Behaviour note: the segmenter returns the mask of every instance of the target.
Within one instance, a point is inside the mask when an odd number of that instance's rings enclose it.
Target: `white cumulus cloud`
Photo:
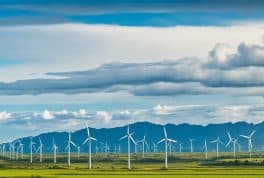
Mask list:
[[[75,111],[71,113],[76,117],[85,117],[87,115],[87,111],[85,109],[81,109],[77,112]]]
[[[45,110],[41,113],[41,117],[46,120],[49,120],[54,118],[54,116],[51,112],[46,109],[47,110]]]
[[[112,119],[112,116],[105,111],[97,111],[95,117],[97,120],[102,121],[105,123],[109,123]]]
[[[11,118],[11,113],[4,111],[2,112],[0,112],[0,120],[6,120],[10,118]]]

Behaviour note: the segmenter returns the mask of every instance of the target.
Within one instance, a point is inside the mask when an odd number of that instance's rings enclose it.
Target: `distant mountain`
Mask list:
[[[167,124],[166,126],[168,137],[174,139],[183,144],[182,151],[189,151],[189,138],[194,139],[193,146],[194,144],[194,151],[200,152],[205,138],[208,142],[208,148],[211,152],[215,150],[215,145],[210,142],[218,137],[226,144],[228,141],[227,131],[230,131],[232,136],[238,138],[241,150],[247,150],[247,140],[239,136],[240,134],[249,135],[254,130],[256,130],[253,140],[254,150],[263,150],[264,127],[264,123],[255,124],[251,124],[244,122],[238,122],[236,123],[210,124],[206,126],[185,124],[173,125],[175,124]],[[127,144],[126,140],[119,141],[119,138],[126,134],[127,125],[122,127],[97,129],[93,128],[90,128],[91,135],[97,139],[97,142],[93,142],[92,147],[94,153],[96,145],[98,146],[98,151],[101,152],[103,145],[108,144],[110,152],[114,152],[120,145],[121,152],[126,152],[127,148]],[[149,146],[149,150],[153,150],[153,143],[157,142],[163,138],[163,125],[160,125],[147,122],[140,122],[129,125],[131,132],[134,132],[133,136],[135,140],[141,140],[145,134]],[[33,140],[38,148],[39,140],[40,137],[44,145],[44,152],[50,152],[52,143],[52,138],[54,138],[59,148],[59,152],[65,152],[66,141],[68,137],[68,133],[64,132],[52,132],[41,134],[33,138]],[[72,132],[72,140],[81,147],[81,151],[87,151],[87,145],[82,145],[82,144],[86,137],[86,128]],[[30,138],[26,137],[20,139],[24,145],[24,151],[29,153],[29,144]],[[172,147],[173,151],[179,151],[179,144],[174,144]],[[227,148],[223,145],[220,149],[227,151],[232,148]],[[158,147],[159,150],[163,150],[164,145],[160,144]],[[6,145],[8,151],[8,144],[7,146]],[[73,148],[73,150],[77,150]]]

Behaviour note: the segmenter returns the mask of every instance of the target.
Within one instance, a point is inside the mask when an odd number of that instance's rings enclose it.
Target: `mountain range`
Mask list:
[[[194,139],[193,143],[194,151],[201,153],[205,138],[208,143],[208,151],[214,151],[216,147],[211,141],[216,139],[218,135],[224,144],[228,143],[228,138],[227,131],[229,131],[233,137],[237,138],[239,144],[238,148],[242,151],[247,151],[247,139],[240,137],[240,134],[249,135],[254,129],[257,132],[252,136],[253,150],[263,150],[264,126],[264,122],[256,124],[241,122],[233,123],[211,124],[204,126],[200,125],[180,124],[179,125],[171,124],[161,125],[148,122],[139,122],[130,124],[130,129],[133,133],[133,138],[138,141],[142,139],[145,135],[148,145],[148,151],[153,151],[153,143],[156,143],[164,137],[163,129],[165,125],[169,138],[179,141],[177,143],[172,145],[172,151],[179,151],[179,143],[182,143],[182,151],[186,152],[190,151],[190,144],[189,139]],[[95,129],[97,128],[90,128],[91,136],[98,140],[92,144],[92,152],[96,152],[96,144],[98,152],[103,151],[106,144],[109,146],[109,151],[113,152],[119,148],[121,152],[126,152],[127,148],[127,144],[126,140],[120,140],[120,138],[126,134],[127,125],[120,127]],[[33,141],[36,143],[35,147],[37,148],[39,144],[39,137],[44,145],[44,152],[50,152],[51,150],[53,137],[59,149],[59,152],[65,152],[66,142],[68,138],[68,132],[50,132],[48,133],[44,133],[37,136],[33,137]],[[84,128],[71,133],[72,140],[75,144],[80,146],[82,152],[87,152],[87,145],[82,144],[86,138],[87,134],[86,128]],[[29,153],[29,147],[30,137],[18,138],[24,144],[24,151]],[[226,147],[222,144],[219,150],[226,151],[230,151],[233,146]],[[162,143],[158,145],[158,151],[162,151],[164,149],[164,145]],[[17,139],[12,142],[18,145]],[[73,152],[78,149],[73,148]],[[6,149],[9,149],[7,144]],[[140,143],[139,148],[140,150]]]

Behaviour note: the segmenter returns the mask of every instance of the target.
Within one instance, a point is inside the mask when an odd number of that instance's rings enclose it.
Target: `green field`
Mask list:
[[[237,159],[233,159],[231,153],[222,154],[220,158],[216,159],[214,153],[209,153],[209,159],[205,161],[203,153],[183,154],[176,153],[169,156],[169,170],[163,170],[163,154],[147,154],[143,160],[140,154],[132,156],[131,162],[132,170],[126,170],[127,160],[126,154],[122,154],[118,155],[110,154],[106,156],[102,154],[93,155],[93,170],[87,170],[87,155],[83,153],[78,161],[76,155],[73,155],[70,169],[67,165],[67,159],[66,155],[58,155],[58,163],[54,166],[51,155],[44,155],[44,163],[39,163],[38,156],[34,155],[34,163],[30,165],[28,155],[25,155],[23,160],[10,160],[6,158],[2,158],[0,164],[0,177],[52,177],[57,178],[72,177],[76,178],[87,177],[124,178],[125,177],[143,177],[150,178],[167,177],[186,178],[190,177],[201,178],[214,178],[219,177],[229,178],[264,177],[264,170],[263,155],[258,153],[253,153],[253,158],[249,159],[246,153],[240,154]]]

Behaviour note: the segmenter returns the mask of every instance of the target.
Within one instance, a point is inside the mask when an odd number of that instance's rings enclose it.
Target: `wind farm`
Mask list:
[[[0,178],[128,178],[259,178],[264,177],[264,32],[264,1],[258,0],[127,0],[0,0]]]
[[[208,138],[203,138],[193,137],[196,141],[192,143],[197,149],[197,151],[190,149],[190,140],[187,135],[183,141],[180,134],[176,139],[170,124],[166,126],[158,125],[160,138],[155,141],[151,150],[144,152],[143,142],[146,142],[146,132],[141,138],[137,128],[137,123],[124,126],[122,130],[126,133],[123,137],[116,139],[114,144],[111,144],[112,141],[105,138],[103,140],[95,139],[92,135],[100,138],[100,130],[90,129],[87,123],[85,123],[86,127],[82,130],[87,132],[82,136],[75,136],[76,132],[65,132],[65,147],[59,148],[56,143],[54,137],[47,137],[46,135],[45,143],[43,143],[42,135],[29,137],[29,142],[23,142],[24,138],[20,138],[13,141],[10,150],[5,148],[8,143],[1,144],[1,165],[4,173],[0,173],[1,175],[12,174],[6,170],[11,169],[25,176],[40,175],[44,177],[51,175],[58,177],[64,177],[69,174],[74,177],[88,176],[91,175],[99,177],[105,175],[110,175],[114,177],[122,175],[143,175],[147,177],[159,177],[165,174],[172,177],[184,177],[190,175],[216,177],[220,175],[222,177],[231,176],[224,171],[231,169],[230,175],[235,173],[233,171],[243,171],[239,175],[242,177],[251,173],[254,174],[262,175],[264,172],[261,168],[263,164],[262,152],[258,149],[254,149],[254,139],[257,135],[255,130],[251,131],[245,142],[242,143],[245,137],[241,134],[241,139],[233,137],[228,130],[222,137],[218,136],[215,140],[208,142]],[[236,148],[237,143],[240,139],[244,149],[240,152]],[[104,142],[108,140],[107,144],[103,145],[102,149],[97,149],[97,143]],[[121,150],[119,151],[113,146],[121,143]],[[28,149],[24,153],[22,145],[28,145]],[[14,159],[13,150],[18,150],[16,158]],[[175,147],[171,147],[171,151],[169,150],[171,142],[175,144]],[[142,143],[142,147],[133,147],[138,144]],[[79,148],[75,145],[81,141]],[[47,138],[51,144],[46,144]],[[145,127],[152,124],[147,122]],[[144,138],[138,142],[134,141],[139,139]],[[166,128],[169,127],[169,134]],[[132,149],[139,149],[137,152]],[[104,171],[103,175],[100,171]],[[245,170],[249,171],[246,174]]]

